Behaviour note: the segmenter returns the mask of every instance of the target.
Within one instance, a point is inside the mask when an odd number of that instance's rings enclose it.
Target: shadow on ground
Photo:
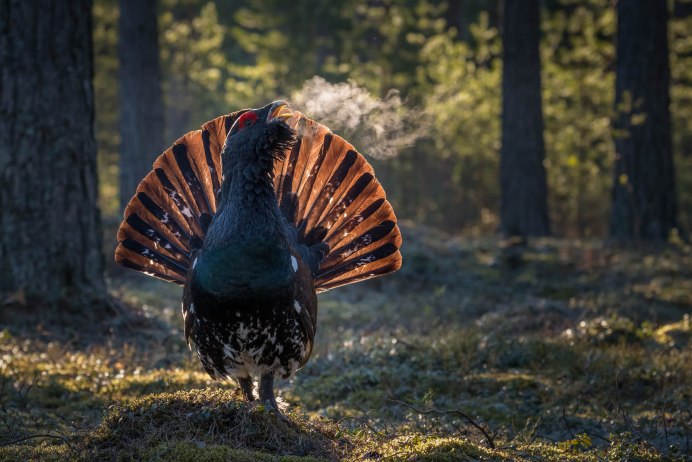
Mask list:
[[[332,291],[320,297],[317,341],[311,362],[290,381],[281,383],[281,394],[289,405],[289,424],[258,407],[238,402],[233,383],[211,383],[183,341],[179,308],[180,287],[113,269],[110,282],[113,296],[125,302],[96,322],[20,308],[19,316],[4,308],[0,354],[0,458],[12,460],[42,459],[249,460],[679,460],[690,454],[689,440],[692,423],[689,395],[691,372],[692,250],[689,246],[666,246],[641,250],[608,247],[600,243],[546,239],[506,249],[496,240],[457,239],[429,229],[404,227],[404,268],[394,275]],[[495,447],[490,449],[486,437],[462,416],[461,411],[492,435]]]

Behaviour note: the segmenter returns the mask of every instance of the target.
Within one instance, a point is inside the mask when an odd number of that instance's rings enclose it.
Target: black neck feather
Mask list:
[[[229,142],[223,167],[224,177],[219,196],[217,213],[206,237],[205,247],[222,244],[232,238],[247,238],[253,240],[276,239],[285,240],[285,224],[278,207],[274,185],[274,163],[284,158],[286,152],[295,143],[295,132],[284,123],[268,125],[263,137],[254,143],[248,141],[239,147]]]

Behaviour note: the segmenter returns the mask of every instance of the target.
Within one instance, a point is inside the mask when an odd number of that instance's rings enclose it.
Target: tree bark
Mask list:
[[[616,154],[610,223],[610,236],[617,239],[634,239],[665,240],[676,226],[676,200],[669,106],[670,71],[668,57],[667,28],[668,14],[666,1],[642,1],[620,0],[617,5],[618,23],[617,42],[616,89],[616,116],[614,122],[614,138]]]
[[[79,309],[106,298],[97,196],[96,150],[94,131],[93,63],[91,31],[91,2],[84,0],[62,2],[44,1],[0,0],[0,303],[10,295],[50,306],[65,305]]]
[[[673,18],[685,18],[692,15],[692,1],[686,0],[680,1],[682,0],[675,0],[673,6]]]
[[[445,12],[445,18],[447,25],[447,27],[455,29],[455,37],[458,39],[462,39],[464,31],[462,15],[462,4],[463,0],[447,0],[447,8]]]
[[[538,0],[504,1],[503,25],[502,140],[500,169],[501,183],[501,231],[506,236],[540,236],[550,234],[547,206],[547,193],[546,174],[543,162],[545,157],[541,95],[539,44],[540,29]]]
[[[134,194],[138,184],[151,169],[155,159],[164,149],[164,123],[159,56],[157,14],[157,0],[120,0],[119,40],[118,51],[120,63],[119,75],[121,112],[120,123],[121,142],[120,149],[120,203],[122,209]]]

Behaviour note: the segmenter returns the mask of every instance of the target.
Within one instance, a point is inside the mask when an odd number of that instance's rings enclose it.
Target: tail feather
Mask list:
[[[358,211],[364,203],[368,203],[372,199],[377,188],[377,184],[371,181],[373,176],[369,173],[365,173],[352,183],[342,197],[322,221],[322,226],[314,228],[306,237],[306,241],[311,242],[320,242],[324,241],[333,247],[338,240],[335,236],[345,222],[349,221],[357,212],[350,215],[344,211],[348,209],[352,211]]]
[[[162,232],[151,227],[139,215],[133,214],[128,216],[124,224],[123,228],[128,230],[122,234],[133,236],[132,238],[124,237],[124,239],[131,239],[133,238],[144,245],[153,242],[163,255],[180,262],[186,262],[189,260],[187,252],[181,248],[179,243],[177,243],[165,236]]]
[[[119,243],[115,255],[116,261],[123,265],[168,281],[183,284],[190,267],[193,254],[201,247],[207,230],[216,211],[216,198],[220,185],[220,155],[226,130],[241,113],[241,111],[209,121],[199,130],[188,133],[156,159],[152,170],[140,183],[135,194],[125,209],[125,218],[118,232]],[[219,132],[224,132],[223,139],[219,141]]]
[[[391,243],[386,243],[378,248],[356,259],[350,260],[341,264],[324,274],[318,276],[315,280],[315,286],[319,287],[318,291],[325,291],[337,287],[368,279],[395,271],[399,269],[401,265],[401,258],[395,244]]]
[[[344,198],[343,203],[339,209],[335,209],[336,212],[342,209],[336,220],[328,231],[324,238],[324,242],[333,247],[352,232],[359,224],[376,212],[385,202],[385,198],[378,198],[376,194],[379,184],[373,181],[372,175],[368,174],[364,174],[354,185],[354,192],[358,191],[363,183],[365,183],[365,188],[358,196]]]
[[[344,225],[333,240],[339,239],[333,246],[334,250],[330,252],[322,261],[316,279],[342,279],[338,275],[352,272],[355,277],[370,272],[370,268],[379,267],[375,261],[391,256],[392,262],[402,262],[398,249],[401,244],[401,238],[399,230],[392,218],[393,213],[388,203],[383,200],[377,200],[356,215]],[[390,253],[377,250],[390,244],[392,245],[394,250]],[[355,267],[350,264],[356,262]],[[359,269],[365,265],[365,269]],[[386,246],[385,250],[391,248]]]
[[[385,220],[361,234],[352,240],[333,250],[321,263],[320,268],[322,274],[349,258],[359,256],[363,253],[373,244],[388,236],[397,225],[392,220]]]
[[[367,272],[371,269],[362,268],[374,262],[382,263],[385,258],[390,256],[398,250],[394,243],[388,242],[362,255],[345,260],[331,268],[321,272],[318,276],[318,281],[323,281],[332,283],[356,270],[361,270],[356,274],[352,275],[356,276]],[[373,264],[373,267],[378,266]]]
[[[204,156],[201,144],[201,134],[196,131],[180,139],[153,164],[160,184],[177,209],[182,215],[195,236],[203,236],[207,232],[203,223],[210,221],[215,211],[215,196],[209,191],[209,198],[205,194],[199,179],[208,176],[208,168],[198,169],[194,158]]]
[[[209,198],[210,196],[215,202],[215,200],[220,190],[219,172],[221,167],[216,164],[212,155],[212,150],[210,132],[207,130],[203,130],[201,135],[205,157],[206,166],[209,172],[209,180],[211,184],[205,181],[206,190]],[[221,150],[221,146],[215,146],[215,149]],[[201,165],[199,168],[202,169]]]
[[[164,168],[156,168],[155,172],[158,182],[157,186],[161,188],[175,206],[172,210],[177,219],[178,223],[184,223],[191,236],[198,236],[203,235],[204,231],[198,218],[202,215],[199,211],[194,209],[186,192],[175,180],[172,180]]]
[[[308,206],[311,193],[315,192],[315,187],[316,176],[320,169],[327,153],[327,149],[330,144],[331,136],[327,128],[305,118],[305,123],[304,127],[297,126],[297,136],[301,141],[299,151],[291,150],[290,154],[293,159],[285,159],[284,163],[295,162],[294,176],[290,179],[291,188],[283,191],[285,193],[294,193],[298,199],[296,217],[304,218],[305,213]],[[275,175],[276,182],[281,183],[281,176]],[[283,197],[277,197],[278,201],[282,203]],[[290,125],[295,116],[288,121]]]
[[[197,210],[197,215],[201,217],[205,214],[210,217],[215,213],[216,207],[216,202],[206,161],[203,166],[197,163],[204,160],[203,155],[193,155],[188,157],[187,149],[186,145],[181,143],[174,146],[173,151],[176,162],[184,179],[190,194],[190,202]]]
[[[339,204],[345,190],[354,176],[360,171],[357,165],[354,169],[354,165],[358,159],[356,151],[349,150],[344,157],[342,162],[336,167],[327,181],[321,185],[321,194],[316,195],[307,213],[304,225],[304,229],[312,229],[316,227],[318,223],[322,223],[323,219],[334,209],[334,203]]]
[[[401,266],[401,237],[393,211],[371,167],[352,145],[325,127],[295,111],[287,123],[297,132],[297,141],[284,158],[275,164],[275,185],[278,204],[284,216],[297,230],[298,243],[315,251],[319,258],[313,272],[317,292],[395,271]],[[216,201],[222,180],[220,155],[231,125],[245,110],[217,118],[203,125],[201,130],[188,133],[157,159],[153,169],[140,184],[135,195],[126,208],[125,217],[118,234],[119,245],[116,251],[116,260],[121,264],[172,282],[183,284],[194,254],[201,247],[207,230],[216,211]]]
[[[118,251],[116,251],[116,261],[123,266],[143,273],[165,281],[174,283],[179,285],[183,285],[185,281],[176,275],[172,275],[169,270],[162,266],[152,262],[144,257],[135,254],[131,257],[126,259],[118,259]],[[124,250],[120,250],[120,252],[124,252]]]
[[[144,257],[149,258],[150,262],[161,265],[170,271],[185,279],[187,272],[187,265],[182,262],[164,255],[160,252],[152,251],[145,245],[133,239],[128,238],[122,241],[123,247]]]
[[[169,230],[176,239],[183,245],[186,250],[189,250],[189,242],[193,239],[194,235],[193,231],[185,217],[180,211],[178,207],[166,193],[155,171],[151,178],[147,188],[137,192],[136,198],[129,203],[132,205],[127,207],[125,213],[140,214],[145,211],[151,213],[161,222],[159,226],[157,223],[147,222],[152,225],[158,225],[155,229],[162,231]]]
[[[318,248],[322,258],[315,272],[315,287],[318,292],[390,272],[399,268],[401,264],[401,237],[393,211],[379,182],[375,179],[373,169],[352,145],[325,127],[296,112],[287,122],[296,130],[299,140],[282,163],[275,166],[275,184],[280,207],[286,218],[296,226],[299,242],[309,247]]]
[[[281,163],[281,169],[280,174],[276,175],[277,181],[277,197],[281,208],[287,207],[286,202],[291,198],[297,198],[296,189],[293,184],[298,185],[302,174],[302,170],[296,181],[296,169],[300,151],[304,149],[303,144],[307,123],[305,119],[299,119],[295,127],[297,134],[296,140],[290,152],[286,157],[285,161]],[[293,213],[297,213],[297,203],[296,208]],[[304,142],[308,143],[309,139]]]

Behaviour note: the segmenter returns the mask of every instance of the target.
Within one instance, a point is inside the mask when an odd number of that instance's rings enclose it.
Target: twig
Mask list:
[[[630,429],[632,428],[630,423],[625,412],[621,406],[620,402],[619,383],[619,376],[623,369],[618,368],[615,379],[616,391],[617,407],[617,411],[622,415],[625,425]]]
[[[377,433],[381,436],[388,438],[397,433],[396,427],[385,419],[385,420],[380,423],[384,427]],[[371,421],[371,414],[375,412],[383,412],[381,408],[377,408],[375,409],[370,409],[364,412],[364,418],[368,419],[368,421]],[[387,427],[390,426],[391,428]]]
[[[0,415],[0,418],[10,434],[14,433],[13,429],[8,422],[7,417],[8,415],[9,417],[9,413],[5,411],[4,410],[2,415]]]
[[[590,434],[597,438],[602,440],[610,444],[612,443],[611,440],[599,434],[592,431],[591,430]]]
[[[354,420],[358,422],[362,425],[366,427],[372,432],[377,435],[384,436],[380,432],[369,424],[367,418],[363,417],[347,416],[340,419],[335,423],[340,430],[340,425],[343,421],[350,420]]]
[[[667,447],[669,447],[668,434],[667,424],[666,417],[666,410],[668,402],[667,397],[663,404],[662,413],[662,421],[663,425],[666,444]]]
[[[24,390],[20,389],[19,393],[20,405],[23,410],[28,410],[28,395],[32,388],[35,386],[39,379],[39,375],[38,371],[35,371],[32,381],[28,384]]]
[[[563,406],[562,411],[562,419],[569,434],[571,439],[574,435],[574,432],[570,426],[566,416],[566,410]]]
[[[529,445],[533,444],[533,443],[536,439],[538,436],[536,432],[536,428],[537,428],[541,421],[541,417],[539,416],[536,420],[532,427],[530,435],[531,435],[531,439],[529,441]],[[530,423],[530,417],[529,419],[525,425],[525,429],[527,429]]]
[[[566,414],[566,410],[563,406],[562,411],[562,419],[569,434],[570,434],[570,438],[573,438],[575,434],[574,430],[572,428],[569,424]],[[589,434],[604,441],[605,441],[610,444],[611,442],[609,439],[603,436],[592,431],[590,431]]]
[[[426,411],[418,408],[410,404],[400,400],[391,398],[384,398],[390,401],[402,405],[420,414],[425,415],[433,414],[436,415],[457,415],[462,417],[482,433],[486,439],[486,442],[489,448],[495,449],[494,438],[482,426],[478,424],[470,417],[462,411],[457,409],[448,411],[432,408]]]
[[[403,450],[392,454],[391,455],[383,456],[382,460],[392,460],[396,457],[406,454],[408,453],[404,450]]]
[[[559,441],[554,438],[550,437],[546,435],[538,434],[537,432],[537,437],[542,438],[549,441],[554,442],[556,442]]]
[[[0,442],[0,446],[7,446],[35,438],[48,438],[61,439],[65,440],[66,438],[63,436],[47,434],[34,434],[36,435],[31,435],[13,440],[4,442]]]
[[[5,404],[5,388],[7,377],[4,373],[4,369],[3,372],[0,376],[0,410],[2,410],[2,412],[7,413],[7,410]]]

